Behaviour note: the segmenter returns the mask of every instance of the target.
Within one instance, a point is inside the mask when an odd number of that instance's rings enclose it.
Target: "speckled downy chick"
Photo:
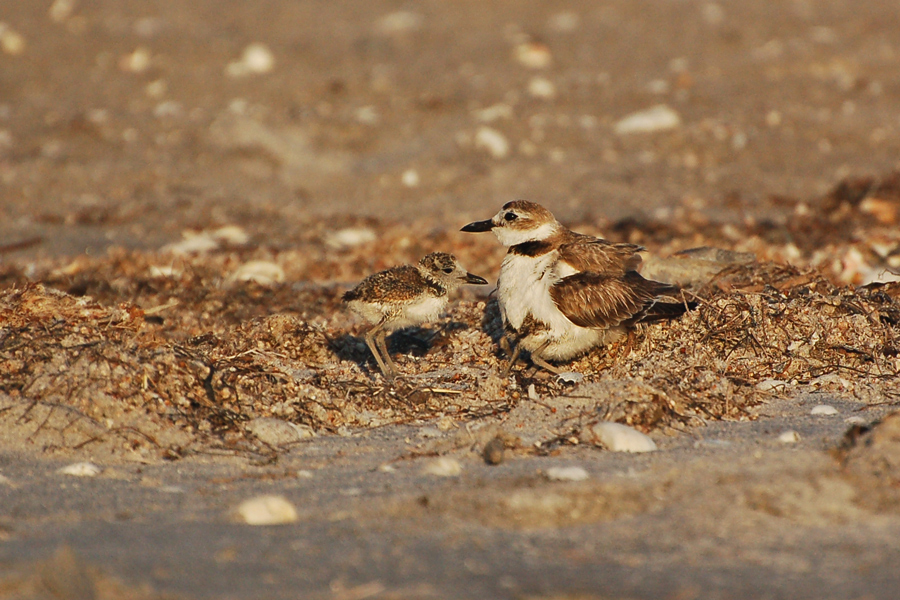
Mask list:
[[[369,276],[353,289],[343,294],[343,300],[350,309],[374,325],[365,335],[365,341],[385,377],[390,379],[397,375],[397,368],[390,357],[385,340],[387,333],[400,329],[419,325],[436,319],[445,311],[451,291],[464,284],[484,285],[488,282],[483,278],[467,272],[452,254],[437,252],[426,255],[415,266],[409,265],[398,266]]]

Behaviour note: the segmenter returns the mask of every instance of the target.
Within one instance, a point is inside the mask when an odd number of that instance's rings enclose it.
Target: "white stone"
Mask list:
[[[546,470],[546,477],[552,481],[580,481],[587,480],[589,476],[588,472],[583,468],[579,466],[569,466],[567,467],[553,467]]]
[[[258,42],[254,42],[245,47],[239,60],[229,63],[226,69],[226,74],[232,77],[242,77],[247,75],[260,74],[264,74],[270,72],[274,69],[275,61],[275,57],[269,48],[265,44]]]
[[[548,22],[548,24],[552,30],[562,33],[566,33],[574,31],[580,26],[580,17],[577,13],[570,11],[564,11],[551,16]]]
[[[836,415],[839,411],[834,407],[830,405],[821,404],[812,408],[810,415]]]
[[[865,425],[868,423],[867,420],[859,416],[855,415],[845,418],[845,422],[852,425]]]
[[[532,97],[544,99],[551,99],[555,97],[557,93],[555,84],[546,78],[540,77],[533,77],[528,84],[528,92]]]
[[[231,275],[232,281],[241,281],[246,282],[250,281],[267,286],[277,283],[282,283],[285,279],[285,273],[281,266],[273,262],[260,260],[253,260],[242,265]]]
[[[374,230],[367,228],[347,228],[327,234],[325,238],[326,244],[333,248],[343,249],[355,247],[363,244],[372,242],[377,239]]]
[[[701,7],[701,14],[704,21],[710,25],[720,25],[725,19],[725,12],[721,5],[714,3],[707,3]]]
[[[140,73],[146,71],[151,65],[152,57],[149,49],[145,47],[138,47],[133,52],[122,57],[119,62],[119,66],[121,70],[134,73]]]
[[[18,55],[24,52],[26,44],[24,36],[10,27],[7,23],[0,22],[0,46],[6,54],[14,55]]]
[[[315,436],[312,428],[271,417],[263,417],[250,420],[246,425],[246,429],[263,442],[273,446],[279,446],[298,442]]]
[[[162,252],[170,252],[177,255],[200,254],[213,251],[219,247],[219,242],[215,239],[207,232],[196,233],[190,232],[184,232],[184,240],[167,245],[162,248]]]
[[[380,33],[386,35],[393,35],[405,33],[417,30],[421,28],[424,22],[424,17],[420,14],[411,11],[401,10],[384,15],[376,23],[376,30]]]
[[[407,169],[401,176],[401,183],[406,187],[412,188],[417,187],[420,183],[420,177],[418,173],[415,169]]]
[[[681,119],[678,113],[666,105],[661,104],[642,111],[633,113],[619,120],[614,126],[614,132],[619,135],[646,133],[675,129],[681,125]]]
[[[211,234],[213,238],[221,242],[231,245],[246,245],[250,240],[250,236],[244,229],[236,225],[226,225],[212,231]]]
[[[445,457],[439,457],[426,464],[422,472],[425,474],[443,477],[453,477],[458,476],[462,473],[462,468],[459,462],[453,458]]]
[[[501,119],[511,119],[514,114],[513,108],[509,104],[499,103],[482,109],[476,110],[472,113],[477,120],[483,122],[492,122]]]
[[[504,135],[495,129],[488,127],[480,127],[477,131],[475,137],[475,148],[484,149],[495,159],[502,159],[508,156],[510,151],[510,144]]]
[[[782,380],[774,379],[769,378],[761,381],[756,384],[756,388],[761,391],[781,391],[785,389],[788,385],[788,383]]]
[[[779,442],[787,444],[799,442],[801,438],[798,432],[792,430],[788,430],[781,433],[778,438]]]
[[[59,23],[68,19],[74,11],[75,7],[75,0],[54,0],[48,11],[49,16],[52,21]]]
[[[592,427],[591,432],[596,440],[613,452],[630,452],[635,453],[655,451],[658,449],[654,441],[648,436],[630,427],[614,422],[601,421]]]
[[[544,43],[531,41],[518,44],[514,49],[514,57],[519,63],[528,68],[535,69],[542,69],[548,67],[552,62],[552,55],[549,49]]]
[[[534,383],[528,385],[527,391],[527,395],[530,400],[536,401],[540,401],[540,397],[536,390]]]
[[[61,474],[80,477],[93,477],[101,473],[103,469],[97,465],[89,462],[78,462],[59,469],[57,472]]]
[[[293,505],[282,496],[272,495],[263,495],[246,500],[239,505],[238,512],[243,521],[250,525],[273,525],[291,523],[297,521],[298,515]]]

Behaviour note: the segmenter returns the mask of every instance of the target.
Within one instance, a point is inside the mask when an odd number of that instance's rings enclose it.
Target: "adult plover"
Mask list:
[[[685,312],[685,302],[662,302],[658,297],[675,294],[679,289],[675,286],[646,279],[637,272],[643,248],[633,244],[619,244],[571,231],[558,222],[549,210],[536,203],[518,200],[506,204],[492,219],[470,223],[461,229],[466,232],[493,232],[501,243],[509,248],[501,266],[498,282],[498,302],[506,331],[517,343],[513,352],[507,338],[500,340],[510,357],[506,372],[511,368],[522,349],[529,351],[533,363],[557,374],[563,372],[547,361],[568,361],[593,347],[613,343],[637,323],[673,318]]]
[[[345,293],[342,298],[349,308],[375,325],[365,335],[365,340],[385,377],[392,378],[397,375],[397,369],[390,357],[385,340],[388,332],[421,324],[436,319],[444,310],[448,302],[449,292],[464,284],[485,285],[487,280],[467,272],[452,254],[438,252],[426,255],[415,266],[409,265],[394,267],[367,277],[353,289]]]

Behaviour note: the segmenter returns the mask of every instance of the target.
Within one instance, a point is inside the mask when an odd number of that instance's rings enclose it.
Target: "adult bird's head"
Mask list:
[[[492,231],[501,243],[508,247],[523,243],[544,240],[554,235],[562,227],[549,210],[536,203],[522,200],[518,200],[506,203],[492,219],[474,222],[462,227],[461,232],[481,232]]]

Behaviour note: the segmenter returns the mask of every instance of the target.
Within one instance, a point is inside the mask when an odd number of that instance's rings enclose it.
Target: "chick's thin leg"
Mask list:
[[[382,322],[370,329],[365,335],[365,340],[368,347],[372,353],[383,375],[388,379],[392,379],[397,372],[386,351],[387,365],[381,353],[379,342],[379,337],[385,335]]]

